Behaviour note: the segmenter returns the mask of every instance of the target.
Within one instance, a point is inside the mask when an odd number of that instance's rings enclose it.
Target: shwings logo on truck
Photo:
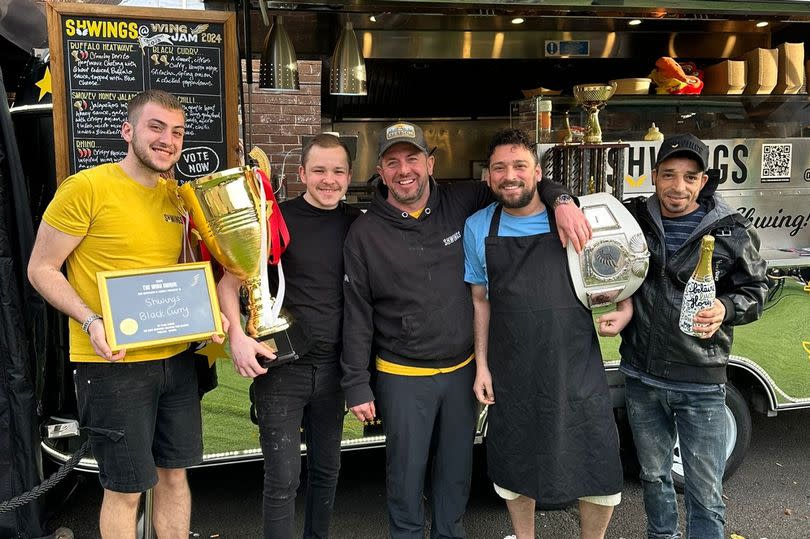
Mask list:
[[[102,20],[70,19],[65,19],[65,34],[69,37],[80,36],[78,37],[107,38],[135,39],[139,36],[137,23],[133,22]]]

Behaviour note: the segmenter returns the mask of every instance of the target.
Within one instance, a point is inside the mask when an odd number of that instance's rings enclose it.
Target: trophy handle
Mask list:
[[[567,109],[564,114],[565,138],[564,136],[563,143],[568,144],[573,142],[573,133],[571,129],[569,116],[569,112]]]
[[[191,217],[190,210],[185,201],[180,195],[179,186],[175,185],[175,187],[171,190],[174,198],[171,201],[175,206],[181,217],[182,221],[182,247],[179,261],[183,263],[197,261],[197,257],[194,252],[191,241],[191,235],[195,233],[197,241],[203,241],[197,231],[191,228],[190,223]]]
[[[279,260],[277,265],[278,281],[278,289],[276,293],[275,302],[271,311],[271,316],[274,321],[278,318],[282,308],[283,302],[286,292],[286,283],[281,259]]]
[[[267,272],[267,265],[269,245],[269,240],[268,219],[274,210],[272,207],[268,207],[268,200],[264,189],[264,185],[261,175],[257,172],[254,176],[260,196],[261,249],[261,257],[262,265],[261,273],[262,291],[269,291],[269,278]],[[276,295],[275,300],[271,297],[267,298],[272,305],[272,308],[268,310],[268,319],[264,321],[267,324],[275,324],[280,314],[286,291],[286,282],[280,257],[277,263],[278,281],[278,289]]]

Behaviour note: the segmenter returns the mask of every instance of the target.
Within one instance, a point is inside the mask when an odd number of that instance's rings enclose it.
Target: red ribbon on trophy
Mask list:
[[[268,219],[268,262],[272,265],[278,264],[281,256],[289,244],[290,240],[289,232],[274,194],[271,182],[265,173],[259,168],[254,168],[255,171],[261,179],[265,194],[269,216]]]

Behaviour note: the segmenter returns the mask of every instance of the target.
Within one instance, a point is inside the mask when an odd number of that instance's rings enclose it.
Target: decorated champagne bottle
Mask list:
[[[679,327],[685,334],[698,337],[702,336],[694,331],[694,318],[699,311],[709,308],[713,305],[716,293],[715,283],[712,272],[712,256],[714,248],[715,238],[709,234],[702,237],[700,257],[691,277],[686,284],[680,314]]]

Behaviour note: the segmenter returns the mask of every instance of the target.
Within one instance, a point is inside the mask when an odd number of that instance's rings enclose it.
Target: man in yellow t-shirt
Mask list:
[[[161,90],[150,90],[137,95],[128,103],[128,116],[120,131],[129,148],[122,161],[98,166],[68,177],[60,186],[44,214],[30,260],[28,274],[31,283],[50,304],[70,317],[70,360],[75,363],[74,377],[81,424],[88,432],[104,492],[100,516],[102,538],[135,537],[137,509],[141,492],[155,487],[154,524],[159,538],[188,538],[191,503],[185,468],[202,460],[201,418],[194,362],[184,344],[111,352],[99,313],[101,309],[96,277],[98,271],[129,269],[177,264],[183,240],[183,222],[169,183],[160,176],[173,168],[180,157],[185,129],[185,112],[176,98]],[[60,271],[67,260],[67,280]]]

